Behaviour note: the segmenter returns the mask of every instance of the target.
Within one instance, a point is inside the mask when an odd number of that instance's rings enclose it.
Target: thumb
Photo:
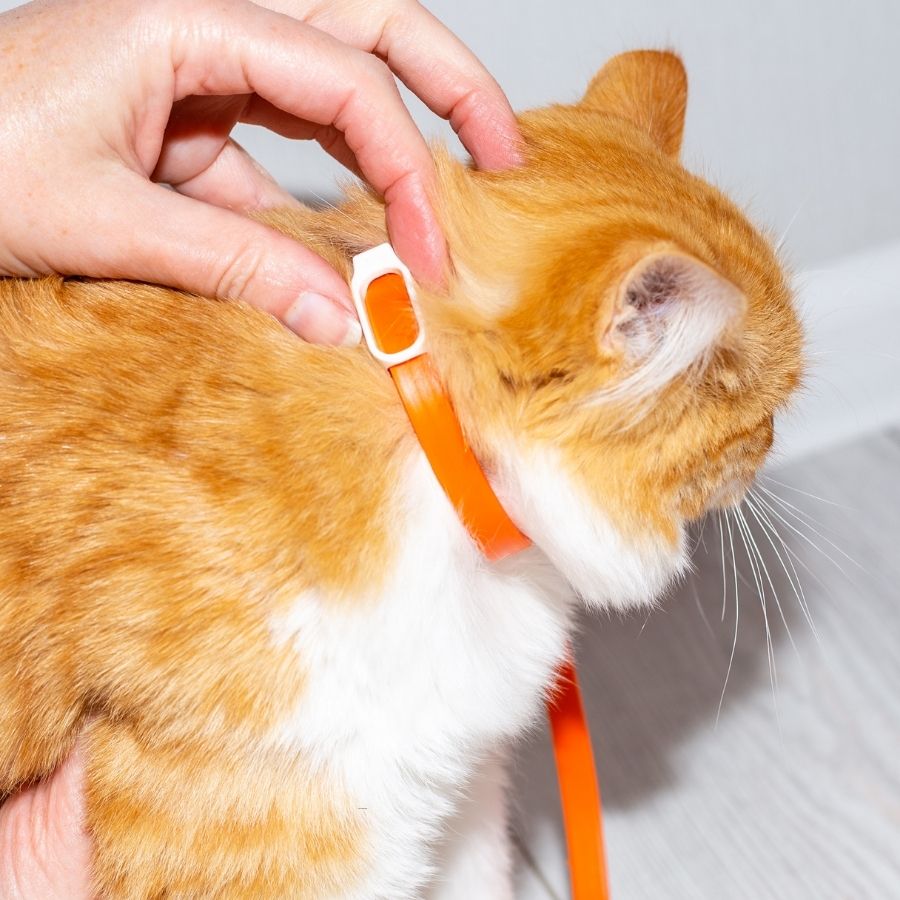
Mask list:
[[[89,248],[93,259],[77,263],[81,272],[95,276],[124,278],[163,284],[205,296],[221,298],[240,298],[280,319],[301,337],[312,342],[335,345],[357,345],[362,333],[351,303],[347,284],[325,260],[295,240],[243,215],[187,197],[134,175],[115,193],[128,199],[127,217],[121,203],[98,223]]]
[[[0,896],[6,900],[90,900],[91,841],[84,827],[84,764],[78,745],[48,779],[13,796],[0,809]]]

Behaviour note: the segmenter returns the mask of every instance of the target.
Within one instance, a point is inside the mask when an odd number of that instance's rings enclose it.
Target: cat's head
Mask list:
[[[424,298],[429,337],[468,434],[512,516],[589,602],[620,605],[651,599],[685,565],[684,526],[710,509],[739,502],[772,445],[773,416],[786,402],[800,380],[802,335],[788,283],[769,240],[718,190],[685,170],[678,160],[686,102],[686,77],[680,60],[670,53],[638,52],[617,56],[599,72],[578,104],[540,109],[520,116],[527,163],[522,168],[504,173],[482,173],[440,157],[444,221],[454,266],[449,298]]]

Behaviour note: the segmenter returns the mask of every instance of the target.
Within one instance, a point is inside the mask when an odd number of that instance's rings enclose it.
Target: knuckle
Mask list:
[[[389,86],[395,88],[394,76],[386,63],[371,54],[365,53],[362,61],[363,69],[366,75],[367,80],[373,82],[378,83],[383,87]]]
[[[216,297],[223,299],[250,299],[246,296],[252,291],[252,286],[262,278],[265,257],[260,248],[253,243],[245,243],[239,246],[215,281],[214,292]]]
[[[342,135],[336,128],[325,126],[315,130],[314,139],[326,153],[331,153],[339,148],[342,140]]]

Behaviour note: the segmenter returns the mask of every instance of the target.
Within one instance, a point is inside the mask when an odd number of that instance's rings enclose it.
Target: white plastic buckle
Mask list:
[[[391,367],[421,355],[425,352],[425,338],[423,329],[417,315],[418,334],[414,342],[409,346],[393,353],[386,353],[379,348],[371,324],[365,302],[366,293],[370,284],[379,277],[388,274],[398,274],[402,276],[414,310],[416,296],[412,277],[410,272],[395,253],[389,243],[384,243],[353,257],[353,272],[350,285],[352,297],[356,308],[364,337],[371,354],[387,368]]]

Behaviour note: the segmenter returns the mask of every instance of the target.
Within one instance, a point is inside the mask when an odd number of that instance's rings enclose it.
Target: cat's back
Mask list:
[[[162,579],[188,546],[197,559],[217,555],[247,578],[277,569],[282,556],[304,561],[305,580],[347,579],[347,571],[336,572],[334,560],[354,557],[334,543],[352,533],[357,544],[379,548],[378,513],[397,446],[409,432],[389,380],[362,349],[319,348],[304,343],[271,317],[240,303],[212,301],[149,285],[44,278],[0,281],[0,583],[26,590],[51,576],[67,580],[70,597],[100,571],[107,586],[123,565],[133,582],[152,573]]]

